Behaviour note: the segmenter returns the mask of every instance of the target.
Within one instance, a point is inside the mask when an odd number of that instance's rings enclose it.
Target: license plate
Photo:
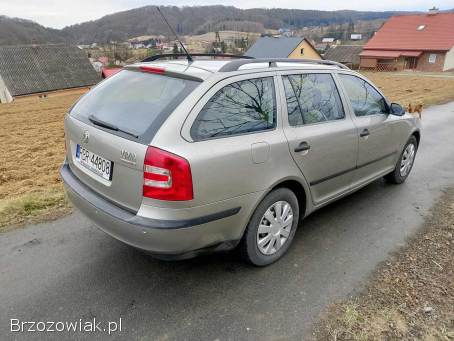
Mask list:
[[[76,161],[81,165],[92,172],[106,180],[111,180],[112,178],[113,162],[102,157],[96,154],[77,144],[76,151]]]

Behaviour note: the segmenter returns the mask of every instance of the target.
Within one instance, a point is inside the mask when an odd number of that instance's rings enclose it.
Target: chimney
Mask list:
[[[428,10],[428,15],[435,15],[439,13],[439,8],[438,8],[434,6],[434,7]]]

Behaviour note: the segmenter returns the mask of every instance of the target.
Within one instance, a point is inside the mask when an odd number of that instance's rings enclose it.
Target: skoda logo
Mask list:
[[[85,130],[82,136],[82,142],[84,143],[88,143],[89,139],[89,132],[86,130]]]

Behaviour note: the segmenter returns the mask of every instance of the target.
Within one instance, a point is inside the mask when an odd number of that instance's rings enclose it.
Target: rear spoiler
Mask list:
[[[124,67],[124,69],[132,71],[149,73],[169,76],[170,77],[183,79],[200,82],[203,82],[203,79],[199,77],[185,73],[181,72],[177,72],[170,70],[166,69],[165,67],[152,65],[141,65],[134,64],[130,65]]]

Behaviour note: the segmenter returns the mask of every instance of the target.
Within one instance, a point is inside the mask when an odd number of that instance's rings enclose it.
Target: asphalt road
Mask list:
[[[43,338],[50,335],[56,339],[109,337],[103,333],[10,333],[10,318],[25,321],[83,321],[95,318],[101,322],[122,320],[122,333],[115,333],[110,337],[145,340],[185,340],[302,339],[310,333],[312,323],[329,303],[352,294],[361,289],[374,267],[400,246],[421,226],[423,219],[443,189],[454,184],[454,103],[429,108],[424,113],[424,130],[422,142],[413,172],[407,182],[400,186],[387,185],[382,181],[377,181],[356,193],[313,214],[302,224],[288,253],[280,262],[266,268],[254,268],[243,263],[230,254],[214,255],[183,262],[162,262],[148,257],[103,234],[77,212],[58,221],[29,227],[0,235],[0,339]]]

